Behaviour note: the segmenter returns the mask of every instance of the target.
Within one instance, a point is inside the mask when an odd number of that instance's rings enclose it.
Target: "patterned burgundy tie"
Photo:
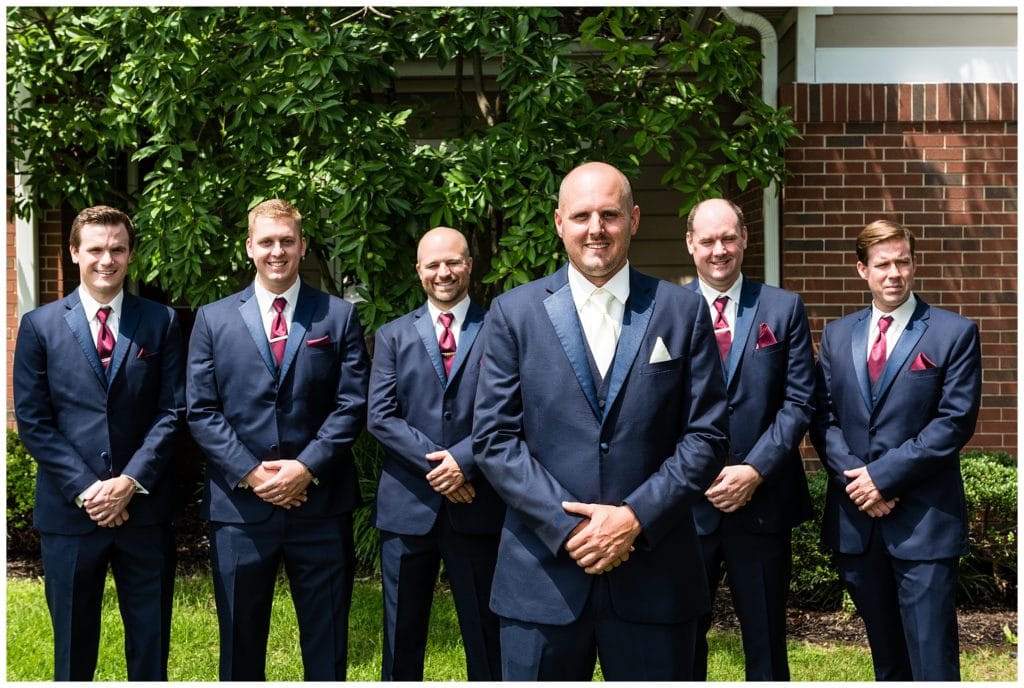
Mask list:
[[[868,359],[868,371],[872,385],[875,385],[885,366],[887,358],[887,352],[886,333],[893,319],[891,316],[884,316],[878,320],[878,335],[871,349]]]
[[[105,370],[109,365],[115,342],[112,332],[108,327],[107,322],[109,315],[112,310],[110,306],[103,306],[97,311],[96,316],[100,324],[98,332],[96,345],[98,355]]]
[[[720,296],[714,302],[714,306],[717,312],[714,324],[715,335],[722,360],[725,360],[731,346],[731,334],[728,322],[724,314],[724,311],[728,300],[728,296]]]
[[[280,367],[282,362],[287,341],[288,333],[287,322],[283,314],[287,301],[282,297],[277,297],[273,303],[273,307],[276,312],[271,328],[270,335],[270,345],[278,367]]]
[[[450,375],[451,370],[456,351],[456,342],[452,331],[450,327],[453,321],[454,317],[451,313],[440,313],[439,319],[443,327],[439,340],[439,347],[446,375]]]

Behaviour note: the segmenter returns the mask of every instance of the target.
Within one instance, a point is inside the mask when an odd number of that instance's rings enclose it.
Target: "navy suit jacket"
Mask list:
[[[13,368],[15,411],[21,440],[38,463],[34,523],[41,532],[71,535],[89,533],[97,526],[74,501],[81,493],[98,480],[126,474],[136,479],[150,494],[135,494],[128,506],[129,519],[123,527],[146,526],[171,521],[175,502],[173,458],[177,438],[184,425],[184,341],[173,309],[125,292],[116,343],[108,371],[103,370],[77,290],[63,299],[31,311],[21,318]]]
[[[299,459],[310,471],[316,480],[307,488],[308,502],[287,512],[291,518],[313,518],[350,512],[361,503],[351,448],[364,424],[369,367],[360,323],[353,305],[302,283],[299,293],[280,371],[275,364],[252,285],[242,291],[199,309],[189,344],[187,391],[189,427],[208,459],[201,515],[213,521],[228,523],[258,523],[270,517],[275,506],[261,500],[249,489],[239,486],[243,478],[264,459]]]
[[[553,275],[524,285],[496,298],[488,315],[487,340],[476,403],[473,442],[478,464],[508,506],[492,589],[491,608],[501,616],[537,623],[566,624],[577,619],[587,600],[594,577],[584,572],[564,550],[565,541],[582,519],[561,509],[562,500],[631,506],[643,529],[629,560],[605,575],[616,614],[627,620],[648,623],[673,623],[700,615],[711,607],[691,509],[723,466],[728,449],[725,391],[706,303],[690,291],[630,270],[630,290],[603,406],[599,404],[584,338],[564,267]],[[650,362],[659,337],[669,354],[667,360]]]
[[[724,518],[737,522],[748,532],[782,532],[810,518],[812,507],[799,449],[812,417],[815,384],[813,354],[806,311],[798,295],[744,277],[733,330],[732,345],[723,366],[729,398],[730,465],[744,463],[754,467],[764,479],[748,504],[732,514],[725,514],[704,499],[693,508],[698,531],[702,535],[714,533]],[[763,347],[758,345],[761,325],[768,325],[777,343]],[[698,280],[686,285],[703,299]]]
[[[375,505],[374,525],[380,529],[406,535],[424,535],[432,529],[443,503],[447,502],[446,512],[454,530],[467,533],[498,533],[506,509],[478,468],[473,454],[471,433],[474,401],[483,351],[483,328],[487,311],[471,303],[463,323],[450,375],[445,374],[435,329],[426,304],[380,328],[376,334],[370,384],[368,430],[384,447],[384,456]],[[473,483],[477,495],[471,504],[452,503],[432,488],[424,477],[439,464],[427,461],[424,455],[443,449],[449,450],[468,481]]]
[[[826,544],[839,552],[854,554],[864,552],[874,524],[878,527],[889,554],[903,560],[928,560],[963,556],[968,550],[966,507],[958,454],[974,432],[980,402],[981,370],[978,328],[973,322],[946,310],[930,307],[918,297],[917,307],[889,358],[875,390],[871,389],[867,371],[867,345],[871,311],[870,307],[828,324],[823,331],[818,364],[818,411],[810,435],[830,477],[822,529]],[[865,466],[884,499],[900,498],[890,514],[874,520],[858,510],[844,491],[849,481],[842,471]],[[922,355],[935,365],[921,369],[913,363]]]

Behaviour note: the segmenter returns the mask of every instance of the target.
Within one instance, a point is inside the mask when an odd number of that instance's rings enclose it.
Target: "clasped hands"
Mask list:
[[[704,495],[714,507],[726,513],[733,513],[748,503],[757,488],[764,480],[760,473],[752,466],[747,464],[737,464],[725,466],[706,491]]]
[[[898,497],[886,501],[875,485],[865,466],[853,469],[844,471],[844,476],[853,480],[846,486],[846,493],[859,510],[874,518],[887,515],[892,511],[899,499]]]
[[[425,477],[433,489],[444,496],[452,503],[471,503],[475,497],[475,489],[471,483],[466,481],[463,472],[454,458],[448,450],[440,450],[426,454],[425,458],[429,461],[439,463]]]
[[[308,500],[306,490],[313,477],[306,466],[300,461],[293,459],[264,460],[244,477],[243,482],[249,486],[257,496],[266,502],[287,509],[300,506]]]
[[[126,507],[136,491],[135,483],[129,478],[125,476],[119,476],[94,483],[94,489],[83,497],[82,504],[89,518],[101,527],[116,527],[122,525],[130,518]]]
[[[631,552],[635,549],[633,545],[641,530],[640,523],[632,509],[627,505],[618,506],[572,502],[562,502],[562,508],[569,513],[585,517],[571,532],[565,544],[567,552],[586,573],[598,575],[609,571],[628,560]]]

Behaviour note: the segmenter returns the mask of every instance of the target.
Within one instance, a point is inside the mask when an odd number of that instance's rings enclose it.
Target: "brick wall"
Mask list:
[[[801,294],[808,308],[815,347],[824,323],[864,307],[870,302],[866,287],[855,271],[854,238],[868,222],[884,217],[904,224],[918,236],[916,293],[931,304],[955,311],[977,322],[982,337],[983,393],[979,423],[969,448],[1017,452],[1017,100],[1016,84],[786,84],[780,91],[780,104],[790,106],[803,137],[786,152],[792,176],[782,194],[784,287]]]

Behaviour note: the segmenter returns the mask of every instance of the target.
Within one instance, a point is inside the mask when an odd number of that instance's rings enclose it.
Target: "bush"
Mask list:
[[[961,560],[961,580],[960,591],[963,598],[972,603],[1007,603],[1016,599],[1017,561],[1016,527],[1017,521],[1017,468],[1014,458],[1005,452],[988,452],[972,451],[961,455],[961,466],[969,517],[969,532],[971,552]]]
[[[35,556],[38,551],[38,536],[33,526],[32,511],[34,503],[36,464],[23,445],[16,431],[8,429],[6,447],[7,519],[8,554],[17,553]]]
[[[792,534],[792,574],[789,593],[798,606],[812,609],[833,610],[839,609],[842,603],[844,589],[832,561],[831,553],[823,547],[821,540],[821,516],[823,512],[828,478],[826,472],[822,469],[807,474],[808,485],[812,501],[814,517],[796,527]]]
[[[383,456],[383,448],[372,435],[364,431],[353,445],[353,454],[359,478],[360,490],[364,505],[352,513],[357,571],[376,574],[380,572],[379,559],[380,539],[379,532],[372,523],[372,513],[378,480],[380,475]]]

